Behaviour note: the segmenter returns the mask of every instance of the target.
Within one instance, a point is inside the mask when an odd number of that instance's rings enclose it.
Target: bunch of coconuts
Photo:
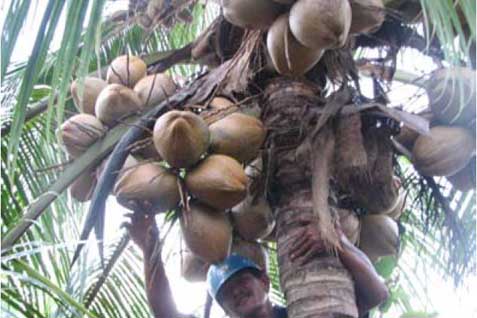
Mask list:
[[[276,71],[281,74],[296,76],[303,75],[318,62],[326,50],[342,47],[350,34],[369,33],[374,31],[381,26],[385,17],[385,12],[382,0],[222,0],[221,4],[224,11],[224,17],[231,23],[243,28],[268,30],[267,39],[268,52]]]
[[[176,90],[176,86],[171,78],[165,74],[155,74],[147,75],[147,64],[137,56],[122,55],[113,60],[107,71],[106,80],[94,77],[85,77],[81,84],[77,79],[71,84],[71,92],[74,102],[80,113],[71,117],[64,122],[58,130],[58,134],[64,149],[71,158],[76,159],[81,155],[109,129],[121,122],[131,115],[142,111],[151,106],[156,105],[162,101]],[[97,172],[93,169],[82,174],[70,187],[70,192],[73,198],[80,202],[84,202],[90,199],[96,183]]]
[[[461,191],[467,191],[475,189],[475,166],[476,162],[475,158],[476,108],[476,74],[474,70],[462,67],[448,68],[439,69],[432,73],[425,85],[426,90],[429,100],[430,109],[421,115],[430,120],[431,126],[429,134],[425,135],[420,135],[408,129],[404,129],[396,140],[412,151],[412,161],[417,171],[426,176],[445,176],[455,188]]]

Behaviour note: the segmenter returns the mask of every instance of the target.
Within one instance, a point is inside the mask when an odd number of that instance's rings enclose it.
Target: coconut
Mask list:
[[[242,256],[253,261],[257,265],[263,270],[266,271],[267,266],[265,249],[257,242],[248,241],[237,239],[235,239],[233,243],[231,252]]]
[[[267,29],[272,24],[276,17],[280,14],[281,8],[279,4],[270,0],[221,0],[221,2],[225,19],[231,23],[242,28],[251,29]]]
[[[412,149],[413,147],[415,142],[420,135],[418,132],[408,127],[409,126],[403,125],[405,126],[402,126],[398,135],[394,137],[395,140],[404,146],[408,149]],[[419,114],[418,115],[431,122],[432,121],[434,116],[431,111],[426,111]]]
[[[384,5],[382,0],[350,0],[350,2],[352,13],[352,20],[350,30],[350,34],[361,33],[371,33],[377,30],[381,26],[384,21],[385,17],[385,12]]]
[[[95,115],[95,105],[97,98],[102,90],[107,86],[107,82],[99,78],[91,77],[85,77],[84,80],[83,93],[80,97],[79,92],[79,84],[78,80],[73,81],[71,85],[71,94],[73,98],[74,102],[76,106],[81,112],[93,115]]]
[[[187,282],[204,282],[206,279],[208,269],[210,265],[202,260],[190,251],[187,248],[181,257],[181,274]]]
[[[468,68],[460,67],[456,67],[451,69],[439,69],[432,74],[426,84],[426,89],[429,99],[430,107],[436,118],[444,124],[452,124],[466,126],[473,120],[475,121],[476,115],[476,75],[475,71]]]
[[[181,228],[185,242],[189,249],[206,263],[216,263],[221,261],[227,257],[232,238],[232,229],[225,213],[221,213],[206,205],[196,202],[191,202],[190,207],[190,211],[184,212],[181,218]]]
[[[394,220],[399,220],[400,217],[404,211],[406,202],[406,196],[405,192],[401,190],[399,193],[396,203],[392,208],[387,211],[386,211],[382,214],[385,214],[390,217]]]
[[[254,117],[240,113],[234,113],[214,123],[209,127],[211,144],[210,145],[211,152],[219,154],[224,154],[232,157],[241,162],[247,162],[257,157],[259,151],[264,141],[266,135],[266,131],[261,121]]]
[[[235,105],[236,104],[229,99],[225,97],[216,97],[214,98],[213,98],[209,105],[211,108],[216,110],[225,109]]]
[[[252,241],[266,237],[271,233],[275,225],[275,220],[270,206],[266,199],[262,196],[253,201],[253,197],[250,195],[246,197],[247,198],[236,206],[232,208],[232,213],[234,222],[234,226],[240,236],[246,240]]]
[[[58,134],[66,151],[71,157],[76,158],[82,154],[97,140],[104,134],[105,128],[101,122],[94,116],[87,114],[79,114],[71,117],[62,124],[58,132]]]
[[[344,45],[348,36],[352,18],[351,8],[348,0],[299,0],[293,6],[290,12],[289,23],[291,31],[297,40],[304,46],[317,49],[337,48]]]
[[[204,120],[199,116],[189,111],[170,111],[159,118],[156,122],[154,127],[153,138],[154,144],[159,154],[163,158],[172,166],[178,168],[187,168],[197,163],[201,156],[208,148],[210,136],[208,127]]]
[[[113,192],[117,197],[117,201],[126,207],[132,209],[146,201],[151,205],[151,211],[156,212],[162,212],[170,210],[176,207],[180,200],[180,196],[177,182],[177,177],[158,163],[150,162],[148,163],[139,164],[124,171],[116,183]]]
[[[130,152],[132,154],[137,157],[141,158],[145,160],[162,161],[162,159],[157,150],[154,144],[152,136],[148,133],[146,134],[149,135],[149,136],[142,139],[137,142],[131,147]]]
[[[428,176],[449,176],[455,174],[466,166],[475,153],[475,140],[468,130],[459,127],[443,126],[436,126],[430,129],[429,135],[422,135],[415,142],[412,153],[412,160],[417,170],[422,174]]]
[[[134,56],[123,55],[114,59],[111,63],[108,69],[107,74],[107,82],[111,84],[120,84],[128,87],[133,88],[139,80],[146,76],[147,70],[147,66],[145,62],[138,57]]]
[[[454,188],[460,191],[465,192],[472,190],[475,190],[476,186],[476,157],[474,156],[464,168],[455,174],[447,177],[448,181],[451,183]]]
[[[280,74],[297,76],[305,74],[309,70],[319,61],[325,51],[321,49],[310,49],[300,44],[289,30],[288,21],[289,14],[284,14],[278,18],[277,18],[268,32],[267,37],[267,45],[268,51],[275,69]]]
[[[232,158],[224,155],[210,155],[191,171],[185,175],[185,183],[189,191],[200,200],[213,207],[219,209],[226,209],[231,208],[236,205],[245,198],[246,194],[248,178],[239,162]]]
[[[371,261],[376,262],[380,257],[392,255],[397,255],[399,250],[399,231],[397,223],[388,216],[382,215],[366,215],[361,218],[361,226],[359,247],[370,259]]]
[[[155,74],[147,76],[143,78],[134,86],[134,90],[141,101],[143,106],[145,107],[157,105],[164,100],[173,94],[177,87],[171,77],[165,74],[161,73],[162,74]]]
[[[114,126],[117,122],[126,117],[143,109],[141,101],[135,92],[128,87],[118,84],[111,84],[102,90],[96,101],[95,110],[96,117],[109,126]]]
[[[357,244],[359,238],[360,230],[360,221],[356,214],[352,211],[345,209],[338,209],[337,211],[339,216],[341,229],[345,235],[352,244]]]
[[[86,202],[90,200],[94,191],[96,184],[96,178],[95,173],[90,171],[86,171],[79,176],[71,185],[69,189],[70,193],[73,198],[79,202]]]

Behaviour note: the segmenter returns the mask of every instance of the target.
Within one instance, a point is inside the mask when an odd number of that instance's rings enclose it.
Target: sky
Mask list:
[[[432,303],[427,310],[439,312],[439,318],[472,317],[477,317],[477,280],[476,276],[466,281],[464,286],[456,290],[453,286],[452,282],[442,279],[438,273],[430,268],[425,272],[420,273],[421,278],[426,281],[428,288],[427,292]],[[188,283],[180,275],[180,269],[179,258],[170,251],[177,251],[180,244],[178,228],[170,235],[171,239],[167,240],[163,257],[168,259],[166,269],[178,307],[184,313],[192,313],[202,306],[205,300],[206,287],[204,283]],[[18,44],[14,51],[12,61],[23,61],[28,57],[34,42],[33,33],[27,31],[38,28],[40,18],[47,1],[41,0],[32,2],[37,6],[30,14],[29,24],[22,30]],[[418,105],[422,108],[426,108],[427,102],[425,95],[416,99],[417,89],[410,85],[395,83],[389,95],[392,105],[408,105],[413,102],[413,110]],[[434,68],[433,62],[414,51],[410,50],[398,60],[400,68],[415,74],[422,74]],[[106,224],[106,240],[111,240],[121,234],[118,228],[124,219],[116,218],[108,218],[116,222]],[[127,211],[116,203],[114,198],[109,198],[107,206],[107,210],[116,214]],[[0,5],[0,24],[3,25],[3,20],[10,1],[2,1]],[[365,94],[371,95],[371,87],[369,79],[363,79],[362,87]],[[214,304],[212,318],[224,317],[223,312]],[[58,32],[53,41],[53,47],[58,46],[61,39],[61,32]],[[385,318],[399,318],[398,313],[389,313]],[[58,25],[64,26],[64,16]],[[124,1],[119,1],[116,5],[124,4]]]

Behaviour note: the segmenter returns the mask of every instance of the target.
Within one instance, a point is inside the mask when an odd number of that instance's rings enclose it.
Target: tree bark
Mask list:
[[[337,256],[332,253],[325,253],[317,257],[313,261],[301,266],[290,261],[290,248],[295,235],[302,225],[296,220],[301,216],[309,215],[314,213],[312,189],[313,179],[313,159],[315,154],[311,153],[310,131],[324,102],[317,87],[309,83],[299,82],[281,78],[273,82],[266,87],[262,113],[263,121],[269,129],[267,140],[268,155],[266,160],[272,177],[270,197],[277,219],[277,231],[278,259],[280,271],[280,281],[287,303],[289,318],[317,317],[321,318],[342,317],[357,317],[358,313],[356,304],[353,280]]]

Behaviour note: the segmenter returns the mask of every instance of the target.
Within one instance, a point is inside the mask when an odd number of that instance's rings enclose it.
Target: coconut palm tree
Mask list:
[[[403,313],[416,310],[408,298],[412,294],[423,303],[427,302],[421,271],[431,266],[458,286],[475,270],[475,183],[464,193],[454,180],[424,174],[399,130],[399,122],[405,123],[401,133],[408,129],[424,134],[429,131],[418,94],[430,93],[435,69],[459,66],[475,70],[475,1],[386,0],[386,7],[373,13],[385,16],[378,29],[347,37],[344,46],[326,50],[317,62],[303,75],[283,76],[276,72],[277,61],[267,61],[266,30],[242,29],[216,2],[186,0],[166,1],[139,0],[119,1],[92,0],[39,2],[13,0],[3,10],[1,73],[2,105],[2,311],[13,317],[81,316],[98,317],[145,317],[149,315],[140,268],[141,257],[131,245],[127,232],[113,241],[103,234],[116,217],[106,203],[132,145],[145,138],[158,117],[172,109],[182,109],[189,105],[207,105],[215,95],[228,96],[235,105],[221,112],[202,115],[209,124],[237,110],[255,114],[267,127],[267,137],[261,148],[262,168],[260,188],[273,209],[276,222],[275,237],[267,243],[273,299],[287,304],[290,317],[357,317],[353,282],[335,254],[338,245],[335,230],[340,210],[349,210],[363,222],[361,247],[370,257],[390,288],[391,298],[373,314],[378,316],[393,308]],[[78,113],[69,91],[72,80],[78,78],[79,86],[87,75],[105,77],[108,66],[116,57],[125,54],[141,56],[151,73],[168,72],[183,84],[178,91],[159,104],[126,118],[109,130],[74,161],[63,153],[55,132],[64,120]],[[366,220],[379,202],[382,209],[388,196],[395,198],[394,176],[398,177],[407,205],[398,219],[400,248],[391,242],[392,255],[373,258],[374,247],[364,246]],[[289,257],[290,244],[304,217],[318,227],[329,251],[303,266],[292,263]],[[82,175],[99,166],[106,157],[89,205],[76,202],[66,189]],[[416,92],[400,110],[389,98],[402,84]],[[33,43],[31,52],[23,61],[16,58],[27,28]],[[165,214],[161,233],[165,236],[181,214],[175,209]],[[453,96],[466,89],[459,77],[444,76]],[[416,63],[408,57],[429,63],[422,74],[408,72]],[[465,98],[460,98],[455,106],[458,114],[467,112]],[[394,234],[383,231],[378,238],[385,241]],[[99,245],[87,240],[93,230]],[[475,155],[471,161],[475,180]],[[467,129],[475,129],[475,117]],[[287,68],[292,67],[289,53]],[[365,96],[366,87],[373,92]],[[360,1],[350,1],[355,7]]]

